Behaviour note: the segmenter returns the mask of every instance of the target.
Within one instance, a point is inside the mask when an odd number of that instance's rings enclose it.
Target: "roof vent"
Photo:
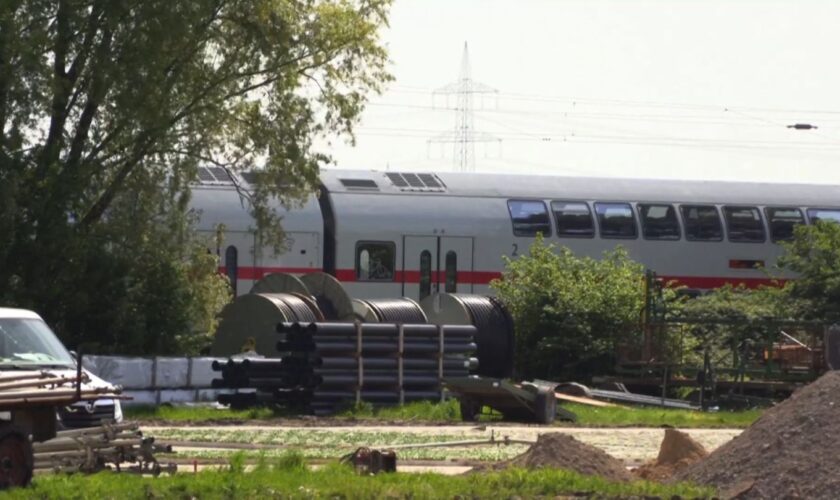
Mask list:
[[[374,180],[368,179],[349,179],[339,178],[340,181],[344,187],[350,190],[373,190],[377,191],[379,190],[378,186]]]
[[[385,174],[391,181],[393,185],[403,191],[436,192],[443,192],[446,188],[442,181],[434,174],[428,173],[406,173],[390,172]]]

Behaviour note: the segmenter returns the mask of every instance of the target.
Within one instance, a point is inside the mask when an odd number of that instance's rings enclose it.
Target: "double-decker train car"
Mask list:
[[[502,274],[504,255],[515,257],[526,252],[539,232],[548,242],[567,247],[579,255],[597,257],[621,244],[632,258],[664,277],[692,289],[711,289],[727,283],[755,286],[770,282],[763,267],[773,266],[782,252],[780,242],[791,238],[794,226],[822,219],[840,222],[840,186],[744,182],[660,180],[529,175],[321,170],[319,190],[300,207],[286,212],[282,223],[288,237],[287,249],[280,255],[258,245],[247,201],[222,169],[202,169],[200,183],[194,187],[192,205],[199,216],[199,229],[212,237],[224,225],[223,243],[217,247],[223,271],[229,276],[237,294],[247,293],[254,281],[271,272],[305,273],[325,270],[344,284],[352,297],[364,298],[404,296],[418,300],[433,292],[492,293],[488,282]],[[247,190],[247,176],[237,182]]]

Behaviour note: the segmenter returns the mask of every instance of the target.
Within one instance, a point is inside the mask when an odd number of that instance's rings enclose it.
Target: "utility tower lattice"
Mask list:
[[[465,41],[462,58],[459,79],[455,82],[449,84],[434,91],[433,98],[440,94],[446,96],[448,105],[449,96],[456,96],[457,102],[455,109],[456,113],[456,125],[453,131],[445,132],[429,139],[428,144],[436,143],[445,144],[450,143],[454,144],[454,154],[453,161],[459,171],[470,172],[475,170],[475,142],[501,142],[501,140],[489,134],[477,131],[474,129],[473,100],[473,95],[497,94],[498,90],[481,83],[472,80],[468,49],[467,43]]]

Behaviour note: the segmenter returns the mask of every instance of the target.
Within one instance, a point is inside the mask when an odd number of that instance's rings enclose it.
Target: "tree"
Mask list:
[[[798,277],[785,283],[784,290],[790,302],[787,314],[801,318],[837,322],[840,318],[840,223],[817,220],[813,225],[796,227],[794,239],[783,244],[786,251],[779,260],[779,266],[790,271],[797,273]]]
[[[370,93],[379,91],[388,79],[387,56],[377,33],[385,25],[389,0],[216,0],[117,2],[109,0],[11,0],[0,2],[0,295],[6,304],[27,305],[45,313],[66,339],[112,342],[117,329],[158,338],[148,342],[131,337],[133,351],[180,349],[171,343],[191,324],[210,325],[220,295],[214,264],[199,251],[207,246],[190,230],[189,191],[200,164],[219,165],[234,173],[260,165],[248,200],[264,240],[279,247],[283,239],[274,200],[290,207],[312,192],[320,165],[330,160],[313,146],[317,139],[343,135],[352,140],[353,127]]]
[[[506,259],[506,268],[501,279],[490,283],[514,316],[516,328],[516,365],[521,377],[554,377],[562,379],[579,379],[613,368],[616,347],[625,340],[638,337],[640,330],[640,315],[644,302],[644,267],[630,260],[626,251],[621,247],[606,253],[601,260],[576,256],[566,247],[557,248],[538,237],[530,247],[528,254],[515,259]]]

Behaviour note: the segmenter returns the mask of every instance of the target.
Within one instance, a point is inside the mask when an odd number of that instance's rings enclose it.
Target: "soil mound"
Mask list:
[[[764,415],[740,435],[711,453],[706,459],[689,466],[675,475],[674,480],[684,480],[718,487],[722,496],[732,498],[837,498],[840,491],[840,380],[840,371],[827,373],[811,384],[798,390],[788,399],[777,406],[766,411]]]
[[[637,476],[643,479],[661,481],[668,479],[678,471],[706,457],[708,453],[703,446],[686,433],[673,429],[666,429],[657,459],[646,464],[633,471]]]
[[[509,460],[492,465],[488,469],[497,470],[512,467],[519,467],[531,469],[544,468],[557,468],[570,470],[587,475],[596,475],[612,481],[626,481],[631,480],[632,476],[627,470],[622,462],[603,451],[590,445],[583,443],[568,435],[560,433],[547,433],[539,436],[536,442],[524,453]]]

